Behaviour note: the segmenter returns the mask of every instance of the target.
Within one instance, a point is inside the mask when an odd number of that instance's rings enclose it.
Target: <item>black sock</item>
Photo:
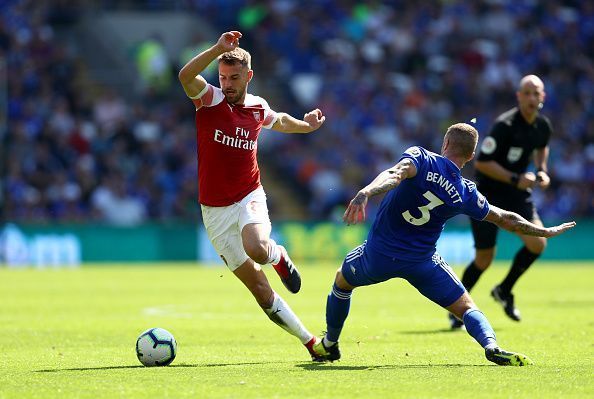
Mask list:
[[[524,246],[517,252],[515,256],[511,267],[507,275],[500,285],[500,289],[505,293],[510,293],[513,287],[517,281],[520,277],[540,255],[531,252]]]
[[[462,278],[462,282],[464,286],[468,292],[472,289],[484,271],[476,267],[476,265],[474,261],[468,265],[463,274]]]

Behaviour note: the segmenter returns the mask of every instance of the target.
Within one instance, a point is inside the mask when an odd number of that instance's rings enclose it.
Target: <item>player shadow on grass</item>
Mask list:
[[[352,365],[342,365],[338,363],[318,363],[309,362],[305,363],[299,363],[295,366],[307,370],[332,370],[355,371],[365,370],[386,369],[431,368],[451,368],[474,367],[488,367],[493,365],[483,364],[431,364],[409,365],[404,364],[396,365],[362,365],[358,366]],[[193,368],[216,367],[240,366],[253,365],[264,365],[268,364],[277,365],[280,363],[295,363],[291,361],[277,362],[279,361],[267,361],[265,362],[248,362],[226,363],[188,364],[175,364],[167,366],[169,368]],[[138,369],[147,367],[140,365],[127,365],[125,366],[82,367],[78,368],[50,369],[32,370],[36,373],[52,373],[59,372],[112,370],[123,369]],[[153,369],[152,366],[147,368]]]
[[[130,365],[128,366],[111,366],[97,367],[75,368],[53,369],[49,369],[33,370],[33,372],[38,373],[50,373],[68,371],[90,371],[103,370],[126,369],[142,368],[146,366],[138,365]]]
[[[280,363],[293,363],[289,361],[282,362],[274,361],[265,361],[263,362],[248,362],[226,363],[189,364],[173,364],[165,367],[172,368],[182,367],[191,368],[218,367],[254,365],[262,365],[271,364],[276,365]],[[49,373],[69,371],[91,371],[110,370],[125,369],[148,368],[141,365],[127,365],[125,366],[114,366],[92,367],[73,368],[55,369],[51,369],[33,370],[33,372],[40,373]]]
[[[489,367],[497,365],[485,364],[409,364],[397,364],[375,365],[362,365],[358,366],[354,365],[343,365],[336,363],[300,363],[295,366],[307,370],[315,371],[326,370],[356,371],[386,369],[416,369],[445,368],[456,368],[479,367]]]
[[[396,331],[397,334],[410,335],[430,335],[448,333],[465,333],[467,332],[463,329],[439,328],[441,329],[429,330],[412,330],[400,331]],[[505,330],[504,328],[497,328],[498,333]]]

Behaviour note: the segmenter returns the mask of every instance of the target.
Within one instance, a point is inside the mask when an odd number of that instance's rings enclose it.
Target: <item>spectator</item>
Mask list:
[[[551,148],[552,184],[550,191],[535,198],[545,218],[594,216],[594,158],[594,5],[587,1],[516,2],[511,0],[466,2],[396,2],[384,0],[366,3],[337,0],[314,2],[304,11],[297,0],[225,0],[176,2],[176,9],[195,14],[215,32],[241,24],[250,30],[248,47],[259,63],[254,81],[263,95],[291,113],[301,115],[313,97],[328,116],[323,134],[298,140],[293,137],[263,137],[262,159],[283,174],[289,188],[295,186],[312,218],[332,218],[332,211],[345,204],[344,192],[350,193],[395,160],[394,156],[412,143],[438,150],[444,123],[477,120],[476,126],[483,138],[491,120],[507,108],[518,76],[535,73],[543,78],[548,93],[544,111],[555,122]],[[93,198],[105,197],[106,190],[117,198],[132,199],[138,215],[134,220],[159,220],[196,218],[195,177],[196,151],[191,123],[193,117],[177,87],[172,87],[171,62],[159,40],[148,39],[137,60],[148,91],[136,101],[124,102],[123,93],[106,86],[99,95],[87,89],[96,86],[84,72],[81,63],[54,31],[54,25],[64,29],[75,25],[84,7],[68,8],[63,1],[38,2],[19,0],[6,3],[0,10],[0,58],[5,59],[7,82],[7,129],[0,133],[6,156],[2,156],[6,219],[18,222],[99,218],[104,221],[109,216],[94,206]],[[113,194],[107,181],[116,174],[125,184],[120,194]],[[197,36],[186,43],[192,49],[214,38]],[[64,185],[78,186],[81,191],[55,189]],[[56,202],[55,191],[70,193]],[[293,83],[287,78],[293,72],[297,78]],[[98,6],[110,8],[111,1]],[[151,6],[140,0],[134,4]]]

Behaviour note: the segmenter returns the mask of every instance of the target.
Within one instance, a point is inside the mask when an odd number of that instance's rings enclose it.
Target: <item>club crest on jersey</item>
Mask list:
[[[253,111],[253,115],[255,120],[258,122],[262,121],[261,120],[261,116],[259,111]]]

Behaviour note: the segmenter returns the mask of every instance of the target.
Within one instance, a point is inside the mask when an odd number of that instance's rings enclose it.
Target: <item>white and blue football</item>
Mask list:
[[[177,352],[177,344],[175,339],[170,332],[162,328],[151,328],[141,333],[136,342],[136,353],[139,360],[144,366],[167,366],[175,359]]]

